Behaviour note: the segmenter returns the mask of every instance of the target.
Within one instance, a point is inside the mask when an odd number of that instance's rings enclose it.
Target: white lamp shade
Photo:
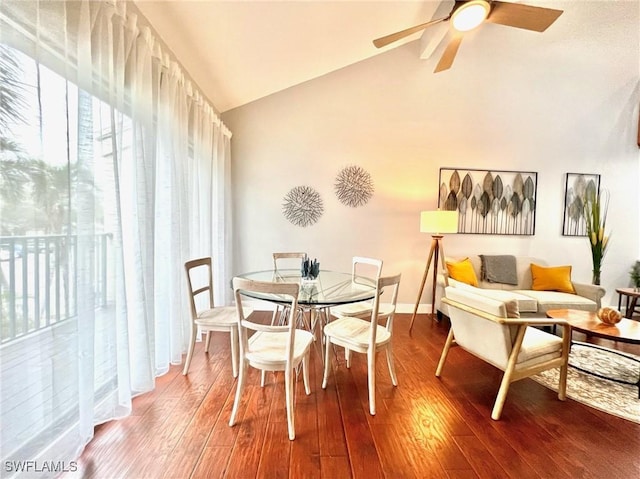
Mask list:
[[[435,211],[425,211],[421,212],[420,223],[420,231],[424,233],[441,234],[449,234],[458,232],[458,211],[445,211],[437,210]]]

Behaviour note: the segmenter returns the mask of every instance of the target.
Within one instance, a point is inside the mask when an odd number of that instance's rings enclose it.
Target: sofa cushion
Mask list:
[[[446,264],[447,270],[450,277],[460,282],[468,284],[472,286],[477,286],[478,284],[477,277],[472,264],[468,257],[462,260],[455,262],[447,261]]]
[[[544,267],[531,262],[532,289],[538,291],[559,291],[561,292],[575,294],[575,290],[571,281],[571,266]]]
[[[530,297],[536,301],[538,306],[538,312],[543,313],[552,309],[575,309],[589,311],[595,311],[597,305],[590,299],[574,294],[552,291],[517,290],[519,294]]]

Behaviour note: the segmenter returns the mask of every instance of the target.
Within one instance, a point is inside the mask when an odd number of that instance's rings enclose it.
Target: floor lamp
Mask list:
[[[423,233],[432,233],[432,239],[431,246],[415,305],[409,329],[409,333],[411,334],[416,315],[423,292],[427,278],[429,269],[433,261],[434,265],[433,272],[432,303],[432,309],[431,314],[433,315],[435,311],[435,295],[439,259],[444,270],[445,266],[445,258],[443,246],[443,234],[457,233],[458,229],[458,211],[425,211],[421,212],[420,223],[420,231]]]

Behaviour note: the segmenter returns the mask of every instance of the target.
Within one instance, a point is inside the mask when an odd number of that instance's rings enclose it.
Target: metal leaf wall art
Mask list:
[[[563,224],[563,229],[562,234],[565,236],[586,236],[586,224],[584,214],[584,207],[586,198],[592,193],[598,194],[600,182],[600,174],[567,173],[566,176],[564,205]]]
[[[347,206],[356,207],[366,204],[373,194],[374,190],[373,182],[369,173],[361,167],[352,165],[344,168],[338,173],[334,187],[336,195],[340,202]]]
[[[439,178],[439,208],[452,211],[457,209],[459,213],[458,233],[512,235],[535,235],[535,225],[537,173],[531,172],[479,170],[469,170],[454,168],[441,168]]]
[[[324,208],[321,196],[316,190],[308,186],[296,186],[289,191],[284,197],[282,207],[285,218],[293,224],[297,226],[306,227],[316,223],[323,214]]]

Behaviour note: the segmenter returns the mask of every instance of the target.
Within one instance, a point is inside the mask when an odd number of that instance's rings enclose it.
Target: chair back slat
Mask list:
[[[370,319],[369,344],[373,347],[376,342],[377,330],[381,299],[386,289],[392,288],[391,294],[388,296],[391,300],[391,313],[387,319],[386,326],[391,333],[393,320],[398,293],[399,285],[401,278],[401,274],[396,274],[398,275],[377,278],[376,287],[376,293]]]
[[[273,267],[276,272],[280,269],[283,269],[283,264],[289,267],[284,269],[292,268],[295,263],[297,268],[301,268],[301,261],[308,255],[303,252],[276,252],[272,254],[273,258]],[[296,259],[298,260],[297,264],[291,260]]]
[[[205,257],[188,261],[185,264],[185,273],[186,273],[192,319],[193,321],[198,315],[198,311],[202,309],[209,309],[214,307],[212,261],[210,257]],[[198,302],[198,299],[202,293],[208,293],[206,303]]]
[[[352,281],[356,283],[358,282],[358,277],[372,278],[375,280],[379,279],[382,271],[383,261],[379,259],[360,256],[354,256],[352,259]]]

